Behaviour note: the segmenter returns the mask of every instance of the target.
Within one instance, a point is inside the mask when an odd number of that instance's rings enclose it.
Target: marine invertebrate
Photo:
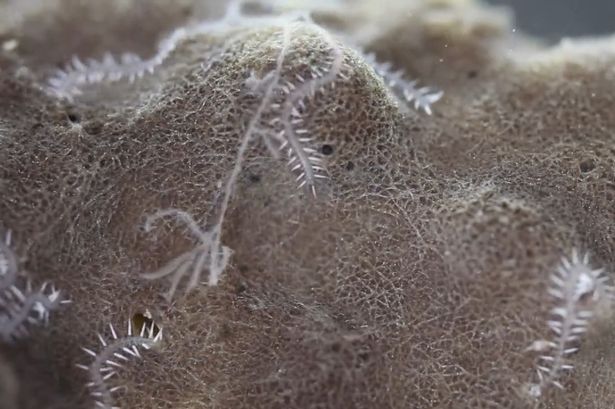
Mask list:
[[[392,91],[394,93],[408,103],[413,104],[416,110],[422,110],[429,115],[433,114],[431,106],[435,103],[440,100],[444,93],[442,90],[436,90],[430,86],[417,87],[419,81],[415,80],[410,81],[406,79],[404,71],[400,69],[396,70],[392,70],[392,64],[388,62],[379,62],[374,53],[364,54],[365,60],[373,67],[377,74],[381,76],[383,80]]]
[[[43,283],[39,289],[34,290],[30,279],[23,276],[18,276],[18,267],[17,258],[10,247],[11,241],[11,234],[9,230],[6,234],[4,242],[0,242],[0,341],[10,343],[29,335],[31,326],[46,325],[49,320],[50,313],[57,309],[60,305],[70,303],[55,286],[47,282]]]
[[[154,272],[142,274],[143,278],[151,280],[158,279],[172,275],[172,281],[165,298],[169,300],[173,297],[182,278],[187,274],[188,270],[192,267],[190,278],[185,290],[187,292],[192,291],[198,284],[202,273],[206,266],[209,272],[209,285],[216,285],[220,276],[227,264],[231,254],[231,250],[224,246],[220,247],[220,227],[207,231],[203,231],[189,214],[177,209],[168,209],[155,213],[147,218],[145,226],[145,232],[151,231],[155,222],[162,218],[172,217],[184,223],[199,242],[197,246],[173,259],[164,266]]]
[[[81,93],[82,86],[100,83],[110,83],[125,79],[131,82],[147,74],[151,74],[168,59],[182,41],[203,34],[212,34],[231,30],[239,26],[248,27],[263,26],[288,19],[290,21],[297,16],[297,13],[291,13],[278,17],[270,18],[266,17],[245,15],[241,13],[242,0],[233,0],[228,3],[224,16],[220,19],[202,21],[176,28],[159,42],[156,53],[149,58],[145,59],[132,52],[127,52],[116,58],[110,53],[106,53],[101,60],[89,59],[84,62],[78,56],[73,56],[72,61],[62,70],[57,70],[55,74],[48,79],[47,91],[53,95],[70,100]]]
[[[289,159],[288,164],[292,171],[299,173],[296,180],[300,188],[307,186],[314,196],[316,195],[316,179],[326,177],[319,173],[324,170],[321,164],[322,160],[317,151],[303,145],[313,141],[306,129],[296,129],[296,125],[301,124],[302,118],[298,108],[303,99],[313,95],[321,88],[330,84],[334,85],[341,73],[343,58],[342,50],[325,30],[317,28],[318,32],[322,35],[331,51],[331,60],[323,63],[324,67],[313,67],[313,75],[311,79],[305,80],[301,75],[297,74],[297,85],[290,82],[284,87],[279,84],[285,53],[280,52],[279,63],[275,76],[278,80],[270,85],[270,92],[280,88],[287,96],[281,105],[271,105],[274,109],[280,107],[278,118],[283,128],[279,133],[274,133],[278,150],[287,150]]]
[[[326,30],[312,21],[306,13],[291,12],[278,16],[244,16],[241,11],[241,1],[231,1],[224,16],[220,21],[207,21],[177,29],[159,43],[157,53],[146,61],[131,53],[124,54],[119,62],[108,53],[101,63],[91,59],[86,65],[75,56],[71,67],[58,73],[49,80],[50,92],[57,96],[70,99],[80,93],[80,87],[87,84],[111,82],[126,78],[132,81],[148,73],[153,73],[185,39],[238,26],[254,28],[254,26],[281,25],[281,39],[275,67],[260,78],[252,74],[246,81],[247,89],[260,97],[260,102],[254,112],[240,141],[233,168],[224,186],[221,203],[214,223],[205,238],[205,232],[195,229],[193,221],[188,220],[185,213],[171,210],[155,215],[151,220],[173,214],[188,222],[202,243],[197,252],[200,256],[194,267],[187,291],[193,289],[198,281],[205,259],[209,259],[210,285],[215,285],[230,255],[229,250],[221,244],[223,222],[250,144],[257,134],[276,158],[280,150],[287,153],[290,171],[297,174],[296,178],[299,188],[305,188],[316,197],[316,180],[326,178],[322,155],[318,150],[309,145],[314,143],[318,135],[310,135],[309,130],[301,126],[304,120],[305,103],[328,86],[333,91],[337,82],[349,80],[343,72],[345,55],[341,44]],[[291,41],[296,32],[304,30],[315,34],[330,53],[320,61],[314,61],[309,68],[309,75],[291,71],[289,79],[284,66],[291,51]],[[429,88],[416,89],[413,83],[405,81],[401,73],[391,72],[386,64],[378,64],[373,57],[366,59],[392,90],[400,89],[406,101],[414,101],[415,107],[431,114],[431,105],[441,98],[442,92],[434,92]],[[174,278],[167,294],[169,299],[175,292],[181,276],[187,272],[187,258],[176,259],[156,272],[143,275],[149,279],[160,278],[173,272]],[[263,123],[264,116],[270,118],[268,123]],[[185,253],[185,257],[192,258],[194,254]],[[304,20],[303,27],[296,20]]]
[[[119,336],[112,324],[108,324],[111,338],[107,339],[98,332],[97,336],[101,344],[101,351],[96,351],[82,346],[83,351],[93,358],[92,362],[87,365],[81,364],[75,364],[79,368],[88,372],[90,379],[86,386],[90,389],[90,395],[95,399],[95,407],[105,409],[114,409],[118,407],[113,404],[113,394],[122,389],[121,385],[113,387],[108,387],[107,382],[110,378],[117,374],[118,369],[123,368],[123,363],[127,362],[132,358],[141,358],[140,348],[148,350],[161,342],[163,334],[162,329],[152,321],[150,323],[144,322],[139,328],[133,328],[132,318],[127,320],[127,332],[125,336]],[[133,329],[138,330],[133,334]]]
[[[166,297],[170,299],[175,292],[182,276],[186,274],[190,264],[194,263],[191,278],[186,288],[187,292],[195,288],[206,261],[209,260],[209,285],[215,285],[230,256],[230,250],[221,244],[223,222],[249,147],[257,135],[276,158],[280,150],[287,152],[289,169],[297,175],[296,180],[299,188],[306,188],[313,196],[317,195],[317,179],[327,179],[322,155],[315,147],[309,146],[318,140],[318,135],[311,135],[309,130],[302,126],[307,116],[306,103],[313,99],[318,92],[334,92],[336,84],[350,80],[345,72],[345,55],[343,47],[328,31],[312,22],[296,22],[291,20],[282,24],[279,44],[274,68],[259,77],[254,72],[247,79],[245,85],[249,92],[258,96],[260,100],[248,123],[237,150],[233,168],[224,185],[221,202],[216,212],[216,219],[207,233],[198,228],[190,216],[184,212],[172,209],[159,212],[149,218],[145,230],[150,231],[152,221],[161,217],[173,215],[186,222],[201,244],[192,251],[185,253],[157,271],[142,276],[148,279],[154,279],[173,274],[173,279]],[[391,73],[381,65],[375,65],[377,74],[382,76],[387,85],[393,89],[401,88],[407,101],[415,101],[415,107],[431,114],[431,104],[440,99],[442,92],[434,92],[429,88],[414,89],[414,83],[407,83],[400,73]],[[322,42],[327,55],[318,59],[309,66],[308,75],[293,69],[294,61],[287,61],[293,50],[293,39],[300,32],[309,33]]]
[[[534,397],[540,397],[548,386],[552,385],[561,389],[565,389],[559,379],[563,373],[574,368],[569,357],[578,351],[578,345],[582,336],[587,330],[595,311],[597,302],[603,298],[607,297],[612,290],[607,284],[608,277],[602,268],[596,269],[592,268],[589,262],[589,253],[580,256],[575,248],[570,258],[563,257],[556,272],[551,275],[552,284],[548,290],[549,295],[555,299],[558,304],[551,310],[552,318],[547,323],[554,335],[553,339],[548,341],[544,340],[534,342],[528,349],[541,352],[539,359],[540,363],[536,369],[540,382],[530,385],[529,394]]]
[[[0,296],[0,340],[7,342],[12,342],[17,339],[26,337],[29,333],[29,325],[47,325],[51,311],[57,309],[61,304],[65,304],[71,301],[61,298],[61,292],[52,285],[45,283],[37,290],[33,290],[30,281],[26,281],[25,289],[21,289],[17,286],[13,285]]]
[[[287,151],[289,159],[288,164],[293,172],[299,173],[296,179],[300,188],[306,186],[316,196],[316,179],[326,177],[319,172],[324,170],[321,159],[315,149],[304,146],[313,140],[306,134],[307,130],[295,128],[302,122],[299,106],[304,98],[311,96],[322,87],[335,81],[341,70],[343,54],[338,45],[322,30],[317,30],[324,36],[332,50],[333,55],[328,68],[314,68],[314,77],[307,79],[296,73],[298,83],[282,82],[284,63],[289,50],[291,37],[294,29],[293,25],[287,23],[282,30],[282,39],[275,68],[261,79],[249,78],[247,85],[251,92],[259,94],[261,100],[249,122],[240,142],[233,168],[224,186],[221,203],[213,226],[206,233],[198,227],[191,216],[182,210],[170,209],[159,212],[147,218],[145,230],[150,232],[153,222],[162,217],[174,216],[186,223],[190,230],[200,242],[196,248],[174,259],[158,271],[143,275],[146,279],[154,279],[173,274],[173,279],[167,297],[171,298],[175,292],[182,276],[186,274],[189,267],[193,264],[191,278],[186,288],[187,292],[195,288],[198,282],[205,263],[208,263],[209,277],[209,285],[216,285],[220,275],[226,266],[231,253],[229,248],[221,245],[222,227],[227,210],[246,156],[246,151],[256,135],[260,136],[275,155],[282,150]],[[267,114],[274,115],[274,120],[268,125],[263,126],[263,117]],[[274,102],[275,94],[281,94],[285,97],[281,103]],[[273,128],[277,123],[282,127],[279,131]]]
[[[561,250],[578,242],[591,243],[593,252],[609,268],[613,261],[612,148],[613,109],[612,52],[602,46],[599,58],[573,57],[538,67],[510,63],[508,50],[521,40],[498,20],[473,12],[468,1],[420,6],[414,1],[381,3],[365,0],[340,10],[331,9],[312,17],[322,29],[359,27],[363,34],[357,47],[347,47],[343,36],[331,35],[343,55],[341,75],[296,103],[290,117],[295,137],[321,161],[323,179],[315,179],[316,200],[307,184],[297,193],[301,172],[274,158],[288,156],[281,113],[293,87],[325,75],[335,55],[330,43],[309,20],[281,21],[272,26],[244,27],[183,41],[135,92],[128,87],[87,84],[71,103],[42,94],[21,64],[0,51],[0,146],[0,222],[28,240],[29,265],[46,267],[50,279],[62,282],[78,307],[62,317],[49,337],[36,337],[7,360],[19,369],[20,399],[29,407],[54,406],[80,409],[82,381],[65,365],[82,357],[75,345],[89,346],[91,326],[146,304],[166,318],[164,333],[171,344],[158,359],[144,360],[121,398],[122,406],[133,408],[189,407],[250,409],[415,407],[461,408],[518,408],[517,383],[536,377],[532,357],[520,355],[526,344],[552,331],[535,315],[540,306],[552,307],[542,290],[546,275]],[[129,46],[141,56],[158,47],[147,39],[163,37],[170,25],[131,14],[135,3],[148,8],[153,2],[121,0],[121,11],[107,5],[113,17],[89,24],[58,24],[50,13],[46,27],[26,25],[15,53],[40,78],[66,56],[125,49],[121,26],[138,26],[144,35]],[[556,377],[567,390],[541,394],[537,407],[607,407],[613,400],[611,323],[595,326],[574,358],[574,378]],[[207,282],[209,259],[203,243],[208,240],[210,251],[225,189],[247,133],[246,149],[225,213],[220,244],[234,251],[216,286],[167,303],[159,301],[158,286],[144,285],[138,274],[164,266],[178,254],[183,275],[165,275],[171,283],[179,277],[178,293],[190,284],[195,267],[201,263],[200,279]],[[433,117],[404,112],[402,88],[392,90],[355,48],[373,51],[410,76],[445,87],[448,97]],[[159,209],[183,209],[207,240],[187,228],[188,241],[179,236],[186,223],[171,213],[152,222],[160,238],[155,245],[136,226]],[[287,29],[289,45],[280,71],[276,70]],[[83,17],[66,6],[57,12],[69,19]],[[177,16],[177,2],[154,1]],[[186,19],[202,20],[193,9],[186,9]],[[67,120],[67,111],[79,118],[79,127]],[[87,33],[72,43],[75,31],[77,26]],[[121,384],[112,377],[105,382],[110,390]],[[210,50],[222,51],[211,65]]]

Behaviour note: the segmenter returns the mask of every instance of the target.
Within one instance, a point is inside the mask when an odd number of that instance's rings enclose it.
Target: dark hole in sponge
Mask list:
[[[72,112],[68,112],[67,115],[68,120],[72,123],[79,123],[80,121],[80,116],[76,113]]]
[[[154,337],[159,333],[161,329],[158,325],[154,323],[153,319],[148,310],[144,313],[135,313],[131,318],[133,330],[133,335],[139,335],[143,332],[144,336],[149,336],[149,332],[153,324],[153,333],[152,337]]]
[[[321,149],[322,154],[325,155],[329,155],[333,154],[334,150],[333,146],[328,144],[324,144]]]
[[[242,294],[246,292],[248,288],[246,283],[244,282],[239,282],[235,287],[235,293],[238,295]]]
[[[589,172],[595,168],[595,164],[593,160],[592,159],[588,159],[583,161],[579,164],[580,171],[583,173]]]

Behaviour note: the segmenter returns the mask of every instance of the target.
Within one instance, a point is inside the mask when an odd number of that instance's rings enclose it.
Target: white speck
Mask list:
[[[7,52],[14,51],[18,46],[19,45],[18,40],[14,39],[9,39],[11,40],[4,41],[2,44],[2,49]]]

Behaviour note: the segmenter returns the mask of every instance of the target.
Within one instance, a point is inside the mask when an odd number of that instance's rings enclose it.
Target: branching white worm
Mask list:
[[[187,274],[189,269],[192,268],[189,282],[186,288],[187,293],[198,285],[201,274],[208,266],[209,272],[209,285],[216,285],[220,275],[228,262],[232,252],[227,246],[221,246],[219,238],[213,235],[219,233],[216,229],[207,232],[202,230],[188,213],[177,209],[167,209],[156,213],[148,217],[145,226],[146,233],[151,231],[155,222],[162,218],[172,217],[186,224],[192,234],[199,240],[199,244],[192,249],[176,257],[161,268],[151,273],[142,274],[143,278],[151,280],[157,279],[172,275],[172,282],[166,297],[169,301],[173,296],[182,278]]]

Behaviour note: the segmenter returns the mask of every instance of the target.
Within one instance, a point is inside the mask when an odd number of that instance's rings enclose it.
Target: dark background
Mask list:
[[[551,42],[555,42],[564,37],[599,35],[615,33],[615,0],[486,0],[489,4],[507,5],[514,9],[516,18],[516,27],[527,33],[542,37]]]

